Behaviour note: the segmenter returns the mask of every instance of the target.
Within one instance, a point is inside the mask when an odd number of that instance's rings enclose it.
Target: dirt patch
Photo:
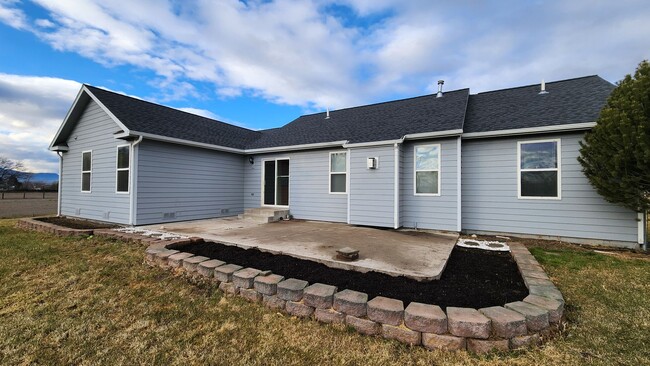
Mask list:
[[[115,228],[119,227],[118,225],[85,220],[65,217],[58,217],[54,216],[52,217],[36,218],[36,220],[68,228],[75,229],[92,229],[111,228]]]
[[[210,242],[190,244],[168,246],[170,248],[261,270],[270,270],[287,278],[297,278],[313,283],[322,283],[336,286],[340,289],[349,289],[367,293],[369,297],[384,296],[403,300],[405,304],[412,302],[418,302],[438,305],[444,308],[451,306],[479,308],[504,304],[509,302],[522,300],[528,293],[514,261],[509,253],[503,253],[455,247],[440,280],[420,282],[402,277],[395,277],[375,272],[362,273],[331,268],[319,263],[283,255],[276,255],[255,249],[247,249]]]

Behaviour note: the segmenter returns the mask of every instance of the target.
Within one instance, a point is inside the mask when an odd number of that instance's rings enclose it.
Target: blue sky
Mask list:
[[[35,1],[0,0],[0,155],[22,161],[33,172],[56,172],[58,158],[46,148],[83,82],[254,129],[277,127],[289,122],[301,114],[432,93],[438,79],[445,79],[445,90],[470,88],[471,93],[595,74],[616,83],[642,60],[650,58],[650,3],[635,0],[607,1],[456,1],[452,2],[379,0],[222,1],[86,0],[62,1],[39,0]]]

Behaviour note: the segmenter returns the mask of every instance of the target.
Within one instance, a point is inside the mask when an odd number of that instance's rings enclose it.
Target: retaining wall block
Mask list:
[[[529,294],[537,295],[554,299],[564,303],[564,299],[560,291],[554,286],[542,286],[532,285],[528,286]]]
[[[333,299],[333,308],[340,312],[357,317],[364,317],[367,313],[367,309],[368,295],[365,293],[346,289],[336,293]]]
[[[421,333],[417,331],[412,330],[403,326],[395,326],[387,324],[382,324],[382,334],[384,338],[390,339],[394,339],[406,344],[413,345],[417,345],[421,344]]]
[[[287,301],[285,307],[286,311],[291,315],[303,318],[308,318],[313,314],[315,309],[312,307],[299,302]]]
[[[525,302],[519,301],[505,304],[504,307],[515,311],[522,314],[525,318],[528,329],[531,332],[535,332],[543,330],[549,327],[549,320],[548,311],[535,305]]]
[[[178,268],[182,267],[182,261],[186,259],[194,256],[193,254],[185,252],[182,252],[169,256],[168,261],[168,265],[172,268]]]
[[[494,351],[509,351],[509,341],[506,339],[497,339],[491,340],[475,339],[469,338],[471,339],[467,339],[467,350],[471,352],[479,354],[486,353]]]
[[[187,272],[192,273],[197,273],[199,264],[208,260],[209,260],[209,258],[204,256],[194,256],[183,260],[183,267]]]
[[[319,283],[315,283],[307,287],[303,291],[303,302],[307,305],[316,308],[324,309],[328,309],[332,307],[334,294],[336,293],[338,287],[323,284]]]
[[[324,323],[339,324],[345,324],[345,314],[332,309],[328,309],[316,308],[314,313],[316,320]]]
[[[466,350],[466,339],[462,337],[458,337],[446,334],[447,335],[443,335],[428,333],[422,333],[422,345],[428,349],[433,350],[437,350],[439,349],[455,351],[456,350]]]
[[[286,301],[282,299],[275,295],[263,295],[262,300],[263,304],[268,308],[276,310],[284,310],[286,305]]]
[[[308,285],[307,281],[291,278],[286,280],[282,281],[277,284],[277,293],[278,297],[284,300],[289,301],[298,301],[302,300],[304,288]]]
[[[217,280],[223,283],[225,282],[228,283],[233,282],[233,274],[244,267],[234,264],[225,264],[214,269],[214,275]]]
[[[225,293],[226,294],[233,295],[237,295],[239,292],[239,287],[235,286],[232,282],[220,282],[219,287],[219,289]]]
[[[232,280],[235,285],[241,288],[245,289],[249,289],[253,288],[254,281],[255,277],[259,275],[260,270],[252,268],[245,268],[233,273]]]
[[[403,322],[404,308],[403,301],[385,297],[379,296],[374,298],[367,303],[367,315],[370,320],[384,324],[395,325],[399,325]]]
[[[177,250],[172,250],[166,249],[156,254],[155,263],[162,267],[168,267],[168,258],[172,255],[179,253],[179,251]]]
[[[517,349],[530,347],[539,345],[541,342],[541,338],[537,333],[529,335],[514,337],[509,340],[509,345],[510,349]]]
[[[275,295],[277,292],[277,284],[284,280],[283,276],[275,274],[270,274],[268,275],[255,277],[254,282],[254,288],[259,292],[265,295]]]
[[[420,332],[442,334],[447,333],[448,328],[447,317],[443,310],[439,306],[413,302],[411,302],[404,312],[404,325],[411,329]]]
[[[259,293],[254,289],[250,289],[240,288],[239,291],[239,295],[244,298],[250,301],[255,302],[260,302],[262,301],[262,297],[263,295]]]
[[[527,327],[526,318],[521,314],[515,311],[498,306],[479,309],[479,312],[491,320],[492,329],[492,333],[494,336],[507,339],[516,336],[527,335]]]
[[[352,316],[350,315],[346,315],[346,324],[354,328],[358,332],[362,334],[369,335],[377,335],[381,333],[381,325],[371,320],[366,319]]]
[[[564,309],[564,304],[557,300],[550,298],[543,297],[536,295],[528,295],[523,301],[537,306],[546,310],[549,312],[549,323],[559,323],[562,317]]]
[[[491,320],[480,313],[476,309],[452,307],[447,307],[448,328],[450,333],[455,336],[471,338],[486,339],[488,338],[491,332]]]
[[[199,262],[197,269],[198,274],[204,277],[209,278],[214,278],[214,269],[225,264],[225,262],[219,260],[213,259],[202,262],[200,264]]]
[[[145,260],[148,264],[153,265],[155,264],[156,255],[164,250],[163,248],[150,248],[152,247],[148,248],[147,249],[145,253]]]

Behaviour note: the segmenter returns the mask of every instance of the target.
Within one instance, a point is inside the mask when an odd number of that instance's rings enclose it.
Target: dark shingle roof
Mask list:
[[[197,142],[240,149],[245,148],[247,144],[260,137],[261,133],[186,112],[94,87],[87,85],[85,86],[130,130]]]
[[[465,133],[492,131],[547,126],[551,126],[587,122],[595,122],[609,95],[614,88],[612,84],[596,75],[554,82],[546,83],[547,94],[540,95],[540,84],[487,92],[470,96],[464,128]]]
[[[248,148],[258,148],[297,145],[346,140],[353,143],[399,139],[408,134],[462,129],[469,93],[468,89],[446,92],[441,99],[431,95],[331,111],[329,119],[325,119],[326,113],[320,113],[302,116],[281,128],[263,131],[260,138],[248,145]]]
[[[133,131],[240,149],[253,149],[341,141],[356,143],[399,139],[408,134],[445,131],[462,129],[465,133],[560,125],[595,121],[614,86],[597,75],[547,83],[546,88],[549,94],[539,95],[540,84],[469,95],[469,89],[446,92],[442,98],[436,98],[435,94],[381,103],[330,111],[330,119],[325,119],[325,112],[302,116],[282,127],[258,131],[254,131],[87,85],[86,86],[126,127]]]

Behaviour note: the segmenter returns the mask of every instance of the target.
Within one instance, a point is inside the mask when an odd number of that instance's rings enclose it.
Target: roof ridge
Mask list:
[[[505,88],[492,90],[481,92],[474,94],[472,94],[473,96],[487,94],[497,92],[502,92],[508,90],[514,90],[524,88],[528,88],[534,86],[541,85],[541,83],[530,84],[521,86]],[[600,78],[600,76],[596,74],[592,74],[594,75],[590,75],[572,78],[552,81],[548,82],[545,82],[546,85],[553,84],[581,79],[596,77]]]
[[[118,96],[128,98],[137,101],[147,103],[153,105],[157,107],[161,107],[173,110],[179,112],[187,114],[214,122],[215,122],[245,130],[251,132],[259,132],[259,130],[254,130],[247,128],[243,127],[230,123],[207,117],[181,110],[177,108],[149,101],[144,99],[138,98],[123,94],[118,92],[103,88],[84,83],[84,86],[100,90],[106,92],[114,94]]]
[[[374,106],[391,103],[399,102],[416,99],[434,96],[437,93],[429,94],[411,97],[405,98],[374,103],[342,108],[340,109],[330,110],[330,112],[337,111],[341,111],[359,108]],[[295,119],[288,123],[290,123],[301,117],[311,116],[321,114],[327,112],[317,112],[313,113],[305,114],[299,116]],[[469,90],[469,88],[464,88],[443,92],[446,93],[451,93],[460,92],[465,90]]]

